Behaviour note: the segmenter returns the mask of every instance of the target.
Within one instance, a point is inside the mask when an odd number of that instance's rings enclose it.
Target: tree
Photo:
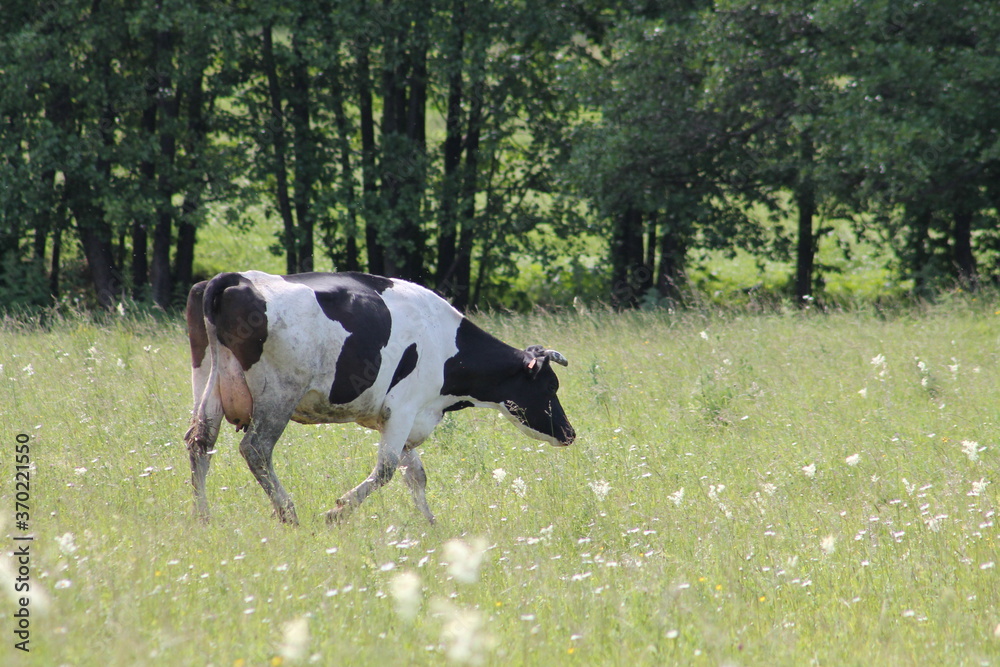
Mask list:
[[[996,246],[998,139],[996,108],[1000,102],[1000,12],[993,2],[968,2],[957,12],[930,2],[903,6],[878,1],[862,7],[833,2],[828,21],[837,25],[842,38],[837,55],[842,84],[838,105],[839,130],[831,140],[844,171],[852,175],[852,194],[846,206],[874,217],[886,242],[895,246],[918,290],[923,293],[944,281],[975,289],[980,271],[976,261],[977,238],[985,250]]]
[[[760,236],[756,224],[730,203],[734,153],[733,141],[740,131],[732,108],[719,108],[706,95],[711,63],[700,52],[711,35],[705,16],[691,9],[666,21],[661,19],[624,21],[611,35],[605,53],[582,74],[601,113],[597,120],[580,125],[574,136],[574,158],[570,165],[578,191],[587,193],[599,215],[612,223],[609,231],[613,302],[622,306],[637,306],[643,294],[654,287],[662,298],[681,299],[687,252],[695,243],[710,248],[754,244]]]

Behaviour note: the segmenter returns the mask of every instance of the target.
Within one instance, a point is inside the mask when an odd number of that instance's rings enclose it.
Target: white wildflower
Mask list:
[[[849,456],[844,460],[848,466],[855,466],[859,463],[860,457],[860,453],[856,453]]]
[[[31,365],[30,363],[23,368],[22,367],[22,372],[26,373],[29,377],[35,374],[32,364]]]
[[[984,492],[986,488],[991,482],[982,478],[978,481],[972,482],[972,486],[971,491],[966,495],[976,497],[974,496],[979,496]]]
[[[871,365],[878,370],[878,378],[883,381],[888,372],[888,368],[885,356],[880,353],[871,359]]]
[[[496,640],[486,629],[484,614],[476,610],[458,608],[446,601],[435,599],[433,611],[434,615],[443,617],[444,621],[441,634],[441,640],[445,647],[447,657],[450,661],[462,664],[479,665],[486,661],[487,655],[496,645]]]
[[[407,571],[398,573],[390,582],[390,591],[395,601],[396,611],[404,620],[411,621],[417,617],[422,600],[422,588],[420,578],[416,573]]]
[[[777,486],[774,484],[769,482],[765,483],[761,487],[765,494],[769,496],[773,496],[777,490]]]
[[[278,650],[279,655],[285,660],[292,662],[300,660],[306,656],[310,639],[308,620],[305,616],[301,616],[282,624],[283,638]]]
[[[684,496],[684,487],[681,487],[680,489],[673,493],[668,496],[668,499],[672,501],[676,506],[680,506],[683,500]]]
[[[986,448],[980,448],[978,442],[969,440],[963,440],[961,443],[963,453],[968,457],[971,462],[976,462],[979,458],[979,452]]]
[[[479,577],[479,571],[487,545],[486,541],[482,538],[475,538],[471,544],[461,539],[452,539],[446,542],[443,547],[443,559],[448,565],[448,573],[458,581],[464,583],[475,583]]]
[[[497,484],[502,484],[507,475],[506,471],[501,468],[496,468],[492,474],[493,478]]]
[[[74,534],[68,532],[60,536],[54,538],[63,554],[68,555],[73,553],[78,549],[74,542]]]
[[[812,463],[801,468],[805,475],[810,479],[815,477],[816,471],[816,464]]]
[[[65,589],[70,588],[72,584],[71,580],[65,579],[61,579],[56,582],[53,587],[56,589]]]
[[[702,330],[699,334],[700,337],[704,340],[708,340],[709,338],[707,331]]]
[[[590,487],[597,497],[598,501],[603,501],[607,496],[611,488],[610,484],[607,481],[603,480],[589,482]]]
[[[515,494],[519,497],[525,497],[527,489],[527,483],[520,477],[518,477],[513,480],[512,484],[512,488]]]
[[[821,549],[826,555],[830,555],[834,553],[836,540],[833,535],[829,535],[821,539],[820,545]]]
[[[725,504],[718,499],[718,494],[724,491],[726,487],[722,484],[717,485],[710,485],[708,493],[709,498],[713,501],[716,502],[720,510],[727,519],[732,519],[733,514]]]
[[[916,488],[916,484],[910,484],[906,478],[902,478],[902,483],[908,494],[911,495],[915,492]]]

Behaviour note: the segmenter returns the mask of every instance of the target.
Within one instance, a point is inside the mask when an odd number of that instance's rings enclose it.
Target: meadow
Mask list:
[[[598,308],[518,316],[478,315],[477,323],[513,345],[544,343],[568,357],[559,397],[580,437],[567,449],[529,440],[494,412],[471,409],[449,415],[421,449],[437,525],[427,525],[398,478],[369,499],[346,525],[330,529],[320,514],[372,470],[377,434],[354,425],[289,426],[275,451],[277,472],[294,497],[302,524],[282,527],[237,451],[238,436],[228,427],[220,438],[209,477],[210,523],[193,522],[188,460],[182,439],[190,414],[189,358],[181,319],[127,314],[100,322],[83,315],[57,318],[42,326],[9,321],[0,326],[0,430],[4,467],[0,504],[5,553],[16,548],[14,456],[17,434],[30,434],[31,651],[15,650],[14,560],[3,561],[2,664],[63,665],[495,665],[1000,665],[1000,553],[997,398],[1000,394],[1000,299],[959,295],[886,313],[862,308],[847,312],[656,311],[614,314]]]

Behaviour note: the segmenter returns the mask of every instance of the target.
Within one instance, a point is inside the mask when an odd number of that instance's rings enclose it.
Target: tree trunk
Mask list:
[[[149,277],[148,246],[148,229],[155,226],[155,215],[147,214],[149,207],[144,212],[133,219],[131,226],[132,254],[131,261],[131,294],[134,301],[144,300]],[[142,112],[141,125],[150,147],[156,135],[158,105],[156,101],[157,86],[151,86],[146,82],[146,106]],[[144,190],[151,197],[156,190],[155,179],[156,165],[152,155],[145,155],[140,162],[139,168]],[[156,57],[154,52],[150,67],[155,71]]]
[[[676,303],[682,302],[683,298],[682,290],[685,282],[684,261],[687,249],[682,237],[673,225],[672,220],[668,218],[660,227],[660,259],[657,274],[656,287],[660,297]]]
[[[120,275],[114,261],[112,246],[112,231],[107,223],[104,210],[94,199],[90,183],[78,179],[72,171],[65,175],[66,179],[65,186],[70,207],[76,220],[82,249],[86,260],[99,305],[110,310],[121,297],[121,288]],[[96,171],[99,177],[110,179],[111,163],[102,158],[98,158]],[[108,122],[107,127],[111,127],[113,111],[106,109],[101,122]],[[106,144],[110,142],[110,131],[103,137]]]
[[[462,285],[454,280],[457,267],[457,248],[458,236],[457,213],[459,188],[458,171],[461,162],[462,148],[463,57],[464,27],[464,0],[454,0],[452,14],[452,31],[447,49],[448,92],[446,111],[446,136],[443,148],[443,166],[444,172],[440,197],[437,270],[436,279],[437,290],[445,296],[455,299],[462,290],[468,291],[468,284]]]
[[[421,210],[424,192],[426,149],[426,130],[428,26],[426,17],[421,17],[414,26],[416,44],[410,57],[411,62],[405,123],[405,134],[410,152],[410,167],[406,173],[405,190],[406,197],[402,212],[404,218],[405,254],[404,272],[406,278],[422,284],[429,282],[424,265],[424,255],[426,240],[421,225]]]
[[[207,132],[207,127],[204,115],[204,71],[207,64],[207,60],[199,60],[190,88],[185,97],[187,108],[186,154],[188,158],[187,168],[193,175],[187,186],[181,206],[177,226],[177,234],[173,276],[174,284],[186,292],[193,283],[193,264],[197,235],[197,213],[202,205],[203,169],[200,157],[205,149]]]
[[[486,92],[486,40],[482,34],[476,42],[477,46],[471,55],[469,107],[464,143],[465,163],[462,171],[459,201],[458,236],[452,281],[458,287],[453,299],[453,305],[461,311],[476,306],[481,292],[482,280],[477,280],[477,286],[473,295],[471,270],[473,246],[475,237],[476,200],[479,189],[480,142],[484,121],[484,104]]]
[[[973,291],[977,290],[978,284],[977,268],[972,246],[972,232],[973,212],[969,207],[960,205],[954,215],[954,259],[959,283],[963,288]]]
[[[345,111],[341,82],[343,78],[339,77],[331,85],[331,102],[337,134],[337,141],[340,169],[340,200],[347,213],[347,224],[343,231],[345,238],[345,252],[342,270],[355,271],[360,269],[357,240],[357,198],[355,194],[355,177],[351,160],[350,126]],[[328,242],[333,243],[333,237]]]
[[[415,20],[386,28],[382,75],[383,105],[381,143],[381,190],[385,216],[381,219],[380,237],[385,244],[385,274],[421,282],[425,281],[423,256],[425,244],[421,221],[426,150],[425,126],[427,90],[427,53],[428,49],[427,18],[419,14]]]
[[[286,269],[288,273],[296,273],[299,265],[295,224],[289,194],[286,158],[287,149],[281,100],[281,91],[276,68],[273,44],[272,25],[266,25],[263,30],[262,64],[268,85],[269,104],[271,108],[271,116],[269,124],[275,161],[274,165],[279,213],[282,219],[284,230],[284,241],[286,252]]]
[[[611,242],[612,285],[611,299],[612,305],[617,308],[630,308],[638,306],[642,290],[651,281],[651,274],[643,265],[643,214],[635,207],[628,204],[615,221]]]
[[[412,166],[408,162],[408,147],[404,146],[406,91],[404,83],[406,75],[406,60],[404,56],[401,31],[386,25],[382,75],[382,101],[383,105],[381,122],[380,199],[381,204],[378,239],[384,243],[384,270],[386,276],[403,277],[405,261],[401,241],[406,241],[399,233],[406,223],[399,220],[399,205],[405,176],[404,172]]]
[[[66,208],[64,199],[60,199],[56,211],[56,218],[52,227],[52,245],[51,260],[49,276],[49,293],[52,300],[57,301],[60,295],[60,277],[62,242],[62,231],[66,224]]]
[[[378,237],[377,219],[380,212],[376,208],[378,187],[376,170],[373,107],[370,75],[369,52],[367,43],[358,42],[356,58],[359,117],[362,146],[361,158],[362,168],[362,204],[365,220],[365,232],[369,272],[381,275],[385,273],[384,249]]]
[[[294,131],[294,198],[297,226],[297,265],[296,272],[309,272],[313,270],[314,260],[313,254],[314,218],[311,208],[315,175],[318,165],[314,155],[314,138],[310,125],[310,82],[306,63],[301,49],[300,38],[297,33],[292,39],[293,48],[292,87],[290,98],[291,118]]]
[[[65,186],[72,211],[76,219],[82,248],[87,262],[99,305],[110,310],[122,296],[121,274],[114,261],[112,245],[112,231],[106,220],[106,212],[96,199],[92,182],[80,180],[72,170],[65,174]],[[95,168],[97,183],[111,183],[112,162],[103,156],[110,154],[114,143],[115,113],[109,102],[103,108],[97,126],[101,132],[101,137],[105,151],[97,156]],[[106,83],[110,80],[111,63],[107,61],[100,65]]]
[[[814,260],[816,245],[813,228],[813,220],[816,208],[815,186],[811,175],[814,152],[814,147],[809,133],[802,134],[800,177],[795,195],[798,212],[798,230],[796,276],[796,302],[800,305],[808,305],[812,295]]]
[[[173,287],[170,263],[170,252],[173,221],[173,169],[176,150],[176,123],[178,115],[179,95],[173,88],[172,80],[174,36],[168,29],[156,33],[158,69],[156,75],[159,80],[158,103],[161,121],[159,129],[160,165],[157,181],[156,209],[157,217],[153,240],[153,254],[150,269],[150,279],[154,304],[164,309],[169,308],[173,294]]]

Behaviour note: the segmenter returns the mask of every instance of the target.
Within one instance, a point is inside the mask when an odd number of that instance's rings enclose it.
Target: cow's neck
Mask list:
[[[482,330],[467,319],[463,318],[456,333],[456,345],[459,351],[444,364],[444,383],[441,391],[442,395],[457,396],[466,396],[485,401],[494,401],[498,398],[491,395],[498,384],[519,371],[523,364],[524,352],[504,343]]]

